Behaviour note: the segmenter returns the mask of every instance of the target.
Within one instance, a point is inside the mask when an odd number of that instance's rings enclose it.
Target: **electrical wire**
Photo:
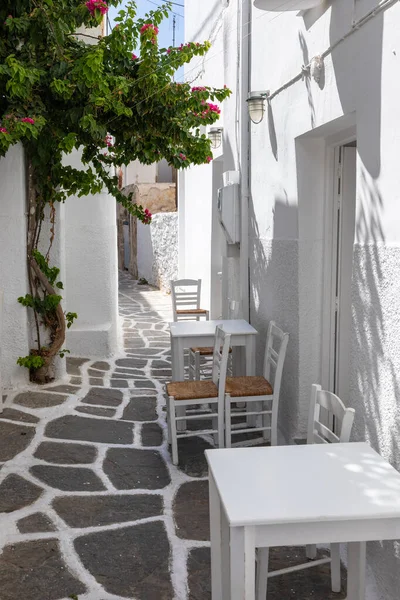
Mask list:
[[[180,18],[184,18],[184,15],[183,15],[172,10],[170,10],[170,13],[180,17]],[[148,2],[159,7],[164,6],[160,4],[155,2],[152,0],[145,0]],[[182,5],[177,5],[180,6],[184,6]],[[175,4],[174,2],[173,4]]]

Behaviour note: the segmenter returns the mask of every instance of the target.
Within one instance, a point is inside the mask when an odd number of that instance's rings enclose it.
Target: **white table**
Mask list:
[[[215,330],[218,325],[222,325],[225,332],[231,335],[231,347],[245,347],[246,359],[246,375],[255,375],[255,346],[257,331],[246,321],[242,319],[228,320],[192,321],[183,321],[170,323],[171,352],[172,356],[172,381],[184,381],[184,349],[198,346],[205,347],[214,345]]]
[[[209,450],[205,452],[209,467],[211,550],[212,600],[253,600],[255,596],[255,547],[289,546],[322,543],[348,543],[348,600],[365,600],[365,575],[366,541],[379,540],[391,540],[400,538],[400,474],[366,443],[337,444]]]

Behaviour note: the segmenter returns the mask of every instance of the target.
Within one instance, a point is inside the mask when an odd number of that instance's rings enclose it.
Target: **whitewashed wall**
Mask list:
[[[178,275],[178,217],[177,213],[159,213],[153,215],[151,224],[147,226],[138,221],[138,274],[139,278],[145,278],[150,284],[168,292],[170,288],[170,279],[176,279]]]
[[[27,369],[18,366],[16,362],[18,357],[28,355],[30,351],[27,309],[23,307],[17,302],[17,298],[28,293],[27,280],[26,251],[26,201],[25,166],[22,146],[18,145],[11,148],[5,158],[0,159],[0,288],[3,292],[3,299],[2,324],[0,336],[0,382],[4,389],[12,388],[27,383],[29,375]]]
[[[324,78],[319,85],[311,79],[300,79],[272,99],[262,123],[251,127],[250,284],[252,324],[260,331],[258,343],[258,366],[260,370],[267,325],[272,318],[291,334],[281,397],[280,425],[288,440],[304,435],[311,382],[322,382],[324,352],[322,347],[324,266],[326,202],[328,179],[327,155],[329,145],[341,140],[351,131],[356,133],[358,150],[356,235],[354,247],[352,282],[352,330],[350,395],[345,401],[357,410],[353,440],[366,439],[400,470],[400,451],[398,438],[400,374],[400,279],[398,275],[400,260],[400,171],[398,167],[400,115],[398,108],[400,81],[397,75],[400,52],[398,33],[400,22],[400,5],[396,3],[341,43],[326,59]],[[326,0],[319,8],[300,14],[294,11],[270,13],[253,8],[252,20],[250,90],[276,90],[300,73],[302,66],[334,44],[351,30],[352,24],[378,5],[378,0]],[[205,63],[204,82],[221,72],[220,58],[224,66],[224,83],[236,91],[236,51],[238,40],[238,1],[216,3],[213,18],[200,0],[187,3],[186,32],[211,31],[218,18],[221,6],[225,6],[223,30],[223,52]],[[185,197],[184,213],[180,228],[180,239],[190,237],[191,248],[211,242],[195,228],[190,230],[191,220],[208,219],[207,209],[202,213],[199,208],[203,191],[209,194],[210,186],[200,168],[186,173],[181,192]],[[375,575],[378,588],[375,598],[396,600],[400,586],[398,543],[370,544],[369,561]],[[237,167],[237,116],[235,95],[224,106],[224,138],[223,171]],[[196,259],[187,256],[180,262],[186,274]]]
[[[104,192],[93,196],[68,198],[65,204],[65,243],[67,310],[78,314],[78,319],[68,331],[66,345],[72,354],[80,356],[94,356],[105,357],[113,354],[117,347],[118,310],[117,255],[116,207],[114,199],[108,194]],[[79,155],[75,153],[66,157],[70,163],[79,164]]]

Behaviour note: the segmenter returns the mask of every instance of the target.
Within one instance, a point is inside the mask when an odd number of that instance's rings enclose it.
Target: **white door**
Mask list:
[[[350,355],[352,323],[351,295],[354,239],[355,233],[356,185],[357,150],[354,144],[337,148],[335,154],[335,180],[333,224],[332,289],[332,326],[330,378],[330,388],[346,403],[349,395]]]

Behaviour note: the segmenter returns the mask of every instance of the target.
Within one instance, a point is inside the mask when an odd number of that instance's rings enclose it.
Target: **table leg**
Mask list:
[[[221,505],[219,496],[214,479],[210,471],[209,472],[209,499],[210,521],[211,560],[211,576],[212,600],[223,600],[222,591],[222,551],[221,528]]]
[[[255,533],[253,527],[231,527],[230,532],[230,600],[255,600]]]
[[[347,600],[365,600],[365,581],[366,559],[366,542],[353,542],[348,544],[348,566],[347,589]]]
[[[172,371],[172,381],[184,381],[184,349],[182,340],[179,338],[171,338],[171,349]],[[176,427],[178,432],[181,431],[185,431],[186,427],[186,421],[177,421]],[[179,408],[179,405],[176,409],[176,415],[181,417],[185,415],[185,408]]]

